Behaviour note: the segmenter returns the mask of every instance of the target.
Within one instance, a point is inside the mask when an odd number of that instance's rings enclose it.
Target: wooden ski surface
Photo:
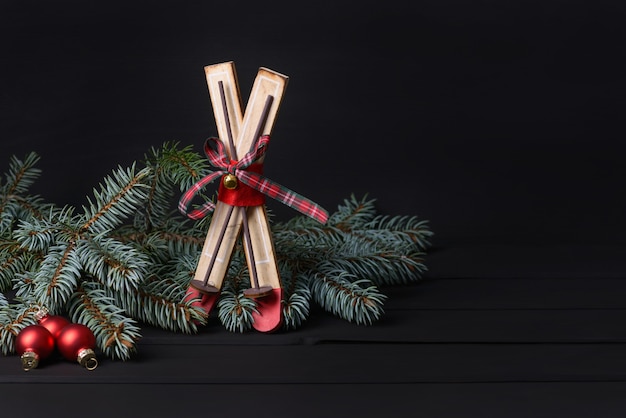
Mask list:
[[[268,95],[272,96],[272,103],[260,134],[270,134],[273,127],[288,80],[286,76],[265,68],[260,68],[252,88],[249,100],[244,114],[241,107],[241,98],[234,63],[226,62],[205,67],[207,83],[212,103],[219,136],[222,141],[227,141],[229,124],[238,157],[242,156],[249,151],[256,138],[254,138]],[[221,244],[218,239],[221,230],[229,215],[228,204],[218,201],[216,207],[196,270],[194,280],[204,281],[208,277],[208,284],[220,289],[225,278],[232,253],[242,225],[241,211],[237,210],[232,211]],[[258,279],[260,286],[280,287],[280,279],[275,257],[273,241],[264,205],[247,208],[247,216],[255,265],[250,265],[251,256],[244,244],[249,269],[256,268]],[[225,118],[220,92],[220,81],[224,89],[228,118],[228,122]],[[213,266],[209,265],[215,251],[217,251]]]

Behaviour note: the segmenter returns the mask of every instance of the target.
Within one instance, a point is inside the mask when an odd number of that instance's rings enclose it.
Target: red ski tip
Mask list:
[[[184,301],[188,301],[194,299],[200,299],[193,302],[192,306],[196,307],[200,307],[206,312],[206,316],[209,316],[219,297],[219,293],[203,293],[198,290],[192,286],[189,286],[185,296]]]
[[[253,326],[257,331],[264,332],[272,332],[277,330],[282,324],[282,288],[274,288],[265,296],[256,298],[258,313],[253,311]]]

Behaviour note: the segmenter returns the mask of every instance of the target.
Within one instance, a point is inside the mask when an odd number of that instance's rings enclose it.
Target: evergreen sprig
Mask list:
[[[103,184],[99,185],[101,190],[93,189],[94,199],[88,198],[89,206],[83,206],[84,220],[80,226],[79,232],[100,235],[108,233],[121,225],[124,220],[133,214],[144,205],[147,194],[147,187],[146,181],[150,172],[150,168],[144,168],[135,174],[135,163],[129,168],[125,169],[121,167],[105,178]]]
[[[40,176],[41,170],[35,166],[40,158],[36,153],[31,152],[22,160],[13,155],[10,159],[9,167],[5,175],[5,180],[3,184],[0,180],[0,236],[4,235],[12,229],[18,220],[30,216],[39,216],[46,206],[38,196],[31,196],[27,194],[29,188],[36,180]]]
[[[306,284],[315,302],[328,311],[346,320],[360,324],[371,324],[384,314],[383,306],[386,298],[380,291],[382,286],[402,285],[418,281],[427,270],[424,263],[425,251],[430,245],[430,240],[433,235],[426,222],[414,217],[383,217],[376,212],[375,200],[365,197],[361,200],[352,195],[331,215],[327,224],[322,226],[303,216],[295,217],[284,223],[276,224],[273,229],[278,258],[293,269],[287,275],[283,273],[283,278],[297,276],[299,283]],[[308,295],[301,291],[293,298],[300,303],[294,306],[286,302],[283,312],[286,319],[286,326],[300,325],[304,318],[291,324],[299,313],[292,308],[297,307],[308,314]],[[287,291],[288,300],[293,296]]]
[[[15,336],[26,326],[36,322],[34,306],[44,306],[53,314],[64,314],[94,331],[99,349],[109,358],[126,360],[132,357],[141,338],[141,324],[147,324],[175,332],[194,333],[208,321],[207,313],[186,297],[210,222],[210,215],[197,223],[183,217],[176,211],[177,195],[210,172],[207,161],[194,151],[175,142],[165,142],[161,148],[152,148],[144,157],[142,169],[135,163],[127,168],[118,167],[105,177],[80,209],[70,206],[58,207],[28,193],[29,188],[41,173],[36,167],[39,157],[32,152],[23,159],[11,158],[4,182],[0,183],[0,346],[4,354],[13,353]],[[314,303],[336,316],[357,324],[370,325],[384,315],[384,287],[418,282],[426,270],[424,259],[433,234],[426,221],[413,216],[391,216],[378,214],[373,199],[350,197],[340,204],[324,226],[305,216],[297,216],[285,222],[271,224],[283,291],[282,310],[285,330],[299,328],[308,319]],[[257,301],[243,295],[251,285],[242,246],[237,243],[217,303],[218,319],[231,333],[251,330]],[[203,196],[206,201],[216,196]]]
[[[197,331],[197,326],[206,324],[207,317],[204,312],[193,307],[194,300],[184,300],[188,278],[183,282],[174,275],[161,277],[153,277],[134,292],[109,292],[116,306],[122,307],[128,314],[139,321],[167,330],[188,333],[193,333]]]
[[[15,352],[15,338],[21,330],[30,325],[37,323],[36,313],[38,312],[39,308],[21,303],[12,305],[7,303],[5,298],[3,303],[0,307],[0,351],[5,355]]]
[[[317,303],[326,310],[347,320],[355,323],[368,325],[378,319],[383,313],[382,307],[386,298],[369,280],[361,279],[350,273],[329,265],[321,265],[312,282],[312,292]]]
[[[149,183],[149,194],[143,209],[136,214],[135,223],[137,227],[149,230],[153,228],[165,227],[172,215],[172,202],[175,197],[176,188],[180,191],[185,190],[202,177],[208,173],[209,167],[207,160],[192,150],[192,146],[180,147],[179,142],[166,142],[159,148],[152,148],[144,157],[145,164],[152,170],[153,174]]]
[[[293,275],[293,271],[286,267],[280,267],[283,290],[283,317],[284,321],[283,325],[285,329],[297,329],[304,323],[309,316],[311,308],[311,302],[312,296],[309,277],[302,275]]]
[[[136,350],[136,343],[141,337],[140,328],[135,320],[126,316],[123,310],[114,304],[114,299],[107,294],[107,289],[101,283],[93,282],[85,282],[76,290],[68,304],[69,312],[72,321],[86,325],[94,332],[97,344],[106,356],[115,359],[128,360]]]

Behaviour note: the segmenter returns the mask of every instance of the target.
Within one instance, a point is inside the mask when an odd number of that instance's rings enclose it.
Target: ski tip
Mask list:
[[[209,316],[219,297],[219,293],[203,293],[194,287],[190,285],[185,296],[184,301],[188,301],[196,299],[192,304],[192,306],[201,308],[204,310],[207,317]]]
[[[253,320],[253,328],[261,332],[270,333],[279,329],[282,324],[282,288],[273,288],[267,295],[255,299],[257,303],[257,312],[252,312]]]

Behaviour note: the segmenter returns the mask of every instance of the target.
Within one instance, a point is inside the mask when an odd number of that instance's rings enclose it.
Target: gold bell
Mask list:
[[[237,178],[235,175],[231,174],[226,174],[223,178],[223,183],[225,188],[231,190],[235,189],[237,187],[238,183]]]

